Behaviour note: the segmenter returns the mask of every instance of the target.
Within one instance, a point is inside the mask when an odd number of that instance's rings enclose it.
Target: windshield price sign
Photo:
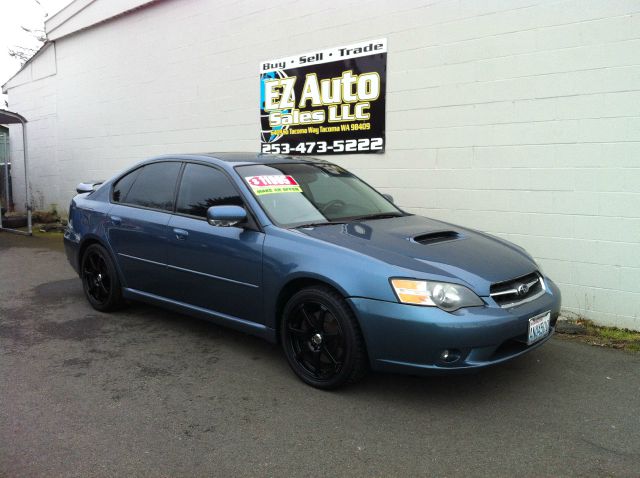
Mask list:
[[[262,176],[255,176],[245,177],[245,179],[255,194],[260,195],[277,193],[296,192],[302,192],[302,189],[292,176],[286,175],[266,175]]]
[[[302,154],[332,154],[383,153],[385,146],[385,106],[387,39],[380,39],[355,44],[316,51],[280,59],[265,61],[260,64],[260,97],[261,149],[263,153]]]

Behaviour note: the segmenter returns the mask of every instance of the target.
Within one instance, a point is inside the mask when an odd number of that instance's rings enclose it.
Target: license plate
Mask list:
[[[550,312],[545,313],[529,319],[528,336],[527,345],[530,345],[540,340],[548,335],[550,328]]]

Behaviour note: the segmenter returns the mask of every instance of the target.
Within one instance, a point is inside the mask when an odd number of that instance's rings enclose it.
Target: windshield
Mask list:
[[[286,164],[240,166],[235,169],[247,184],[265,211],[274,222],[283,227],[296,227],[304,225],[344,222],[378,216],[401,216],[405,214],[372,188],[347,171],[333,164],[290,163]]]

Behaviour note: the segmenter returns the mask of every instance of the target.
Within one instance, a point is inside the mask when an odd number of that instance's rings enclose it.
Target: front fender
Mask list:
[[[364,254],[313,238],[293,230],[286,230],[270,226],[265,229],[266,235],[263,252],[263,272],[265,323],[268,327],[277,328],[278,317],[276,317],[277,301],[280,293],[286,285],[298,279],[312,279],[326,283],[337,289],[345,298],[358,297],[397,302],[388,280],[392,273],[402,274],[395,269],[402,270]]]

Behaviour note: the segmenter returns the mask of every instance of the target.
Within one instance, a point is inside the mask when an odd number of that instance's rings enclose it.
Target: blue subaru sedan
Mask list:
[[[359,380],[369,369],[417,374],[471,370],[504,362],[537,348],[552,336],[560,307],[560,292],[527,252],[516,245],[481,232],[408,213],[396,206],[391,197],[380,193],[341,167],[319,159],[242,153],[165,156],[147,160],[101,184],[81,184],[70,208],[64,246],[70,263],[80,275],[88,302],[99,311],[114,311],[128,300],[144,301],[262,337],[281,346],[294,373],[307,384],[326,390]]]

